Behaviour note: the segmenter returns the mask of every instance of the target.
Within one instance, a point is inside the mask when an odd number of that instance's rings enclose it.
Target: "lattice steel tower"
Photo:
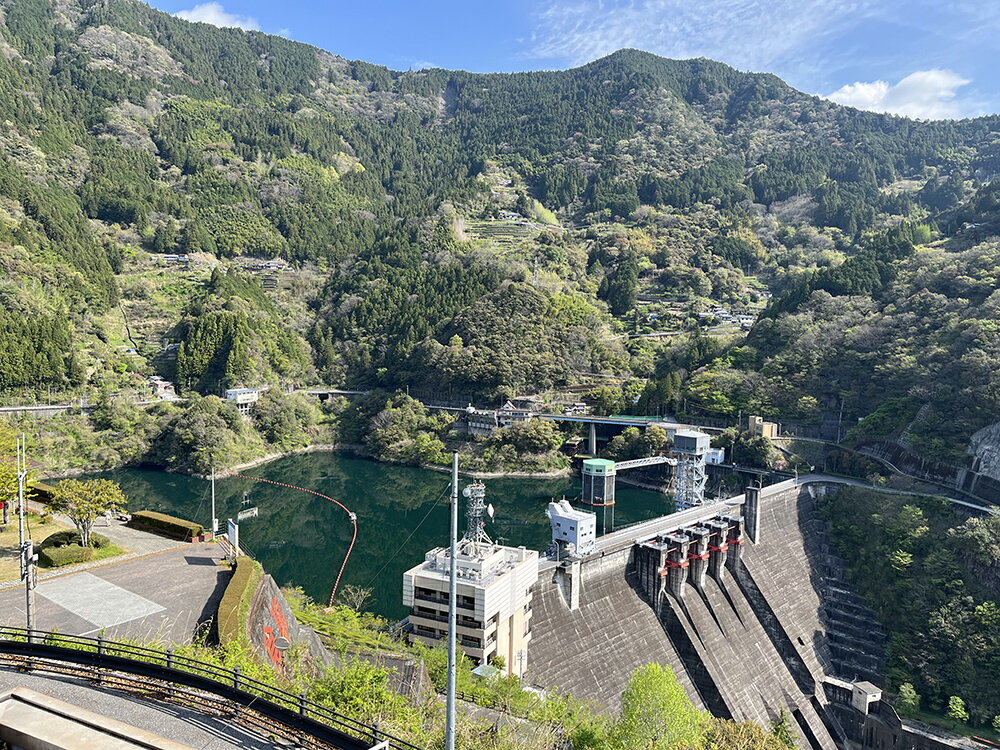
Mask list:
[[[484,517],[488,512],[492,515],[492,508],[488,509],[484,501],[485,497],[485,485],[480,482],[476,482],[467,486],[463,491],[463,495],[468,499],[466,512],[467,520],[467,527],[463,538],[460,544],[463,552],[474,556],[489,547],[493,547],[493,542],[486,533]]]
[[[675,434],[673,452],[677,457],[675,501],[677,512],[705,504],[705,488],[707,481],[706,466],[706,455],[710,447],[710,435],[694,430],[680,430]]]

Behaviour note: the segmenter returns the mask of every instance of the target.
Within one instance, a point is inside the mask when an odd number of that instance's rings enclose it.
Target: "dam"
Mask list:
[[[976,747],[962,738],[939,736],[928,728],[901,718],[882,697],[886,637],[874,615],[846,583],[844,563],[831,547],[815,502],[826,493],[838,491],[844,479],[808,475],[763,488],[748,488],[744,495],[623,528],[599,538],[589,554],[541,562],[533,600],[532,642],[526,679],[542,688],[563,691],[615,712],[633,669],[654,661],[671,667],[694,703],[720,717],[769,723],[786,712],[799,747],[815,750],[931,750]]]

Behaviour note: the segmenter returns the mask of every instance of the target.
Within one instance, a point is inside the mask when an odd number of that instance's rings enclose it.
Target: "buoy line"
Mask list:
[[[333,502],[346,512],[353,525],[352,539],[345,555],[331,592],[328,606],[333,606],[338,587],[357,538],[357,515],[351,511],[342,503],[334,498],[313,490],[306,488],[263,478],[233,473],[229,473],[231,477],[253,480],[308,493]]]

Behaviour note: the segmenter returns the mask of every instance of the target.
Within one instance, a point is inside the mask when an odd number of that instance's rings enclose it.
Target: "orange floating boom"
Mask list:
[[[310,489],[262,478],[233,473],[228,476],[262,482],[308,493],[333,502],[346,512],[353,525],[353,531],[352,538],[338,573],[330,595],[329,606],[333,606],[335,596],[345,568],[356,541],[357,535],[357,516],[339,501],[331,497]]]

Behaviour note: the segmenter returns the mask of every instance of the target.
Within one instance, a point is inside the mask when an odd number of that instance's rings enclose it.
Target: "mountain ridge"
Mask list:
[[[695,335],[720,305],[751,319],[773,295],[766,319],[791,320],[815,293],[867,298],[889,310],[891,295],[920,291],[892,280],[917,274],[926,254],[974,248],[997,231],[995,177],[1000,170],[1000,117],[926,122],[855,110],[797,91],[770,73],[749,73],[706,59],[676,60],[627,49],[566,71],[479,74],[439,69],[399,72],[265,33],[188,23],[133,0],[1,2],[0,105],[9,116],[0,126],[0,240],[6,250],[0,294],[7,308],[82,334],[77,349],[11,365],[13,389],[118,387],[124,374],[154,370],[205,393],[234,384],[295,383],[310,378],[361,387],[461,389],[478,398],[575,384],[588,372],[649,379],[683,372],[689,401],[726,418],[750,409],[778,418],[811,418],[837,401],[832,365],[807,379],[769,363],[792,338],[754,333],[746,342],[723,325],[707,343]],[[212,284],[203,271],[216,263],[242,273],[255,259],[282,257],[301,275],[294,295],[289,283],[276,313],[237,285]],[[147,329],[134,363],[116,334],[118,305]],[[545,320],[544,353],[523,338],[536,322],[510,315],[520,303]],[[155,271],[177,252],[199,260],[202,275]],[[283,320],[294,339],[269,350],[256,337]],[[687,349],[628,339],[644,331],[676,334]],[[960,435],[986,425],[965,409]],[[177,371],[162,353],[183,345]],[[517,363],[524,360],[529,377],[518,381]],[[907,243],[935,248],[914,255]],[[987,273],[975,257],[961,262]],[[872,399],[888,397],[873,382]]]

